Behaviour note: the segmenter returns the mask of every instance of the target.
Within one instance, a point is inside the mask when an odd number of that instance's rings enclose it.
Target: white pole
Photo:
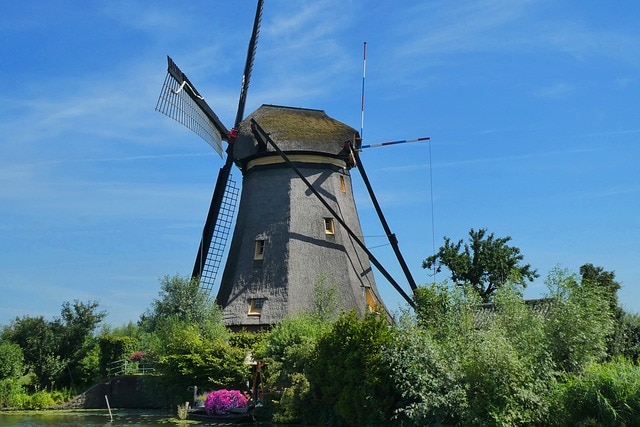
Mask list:
[[[107,395],[103,396],[105,397],[106,402],[110,417],[111,422],[113,422],[113,418],[109,402],[108,397]]]

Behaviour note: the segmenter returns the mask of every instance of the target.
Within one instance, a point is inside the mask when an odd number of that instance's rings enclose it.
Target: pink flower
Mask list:
[[[228,413],[230,409],[244,407],[248,403],[246,398],[239,390],[230,390],[222,389],[217,391],[213,391],[208,394],[205,401],[205,408],[209,414],[215,414],[219,415]]]

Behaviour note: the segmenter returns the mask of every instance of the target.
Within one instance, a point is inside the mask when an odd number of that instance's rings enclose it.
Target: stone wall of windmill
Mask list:
[[[377,290],[367,255],[352,239],[345,229],[274,150],[259,143],[250,132],[249,120],[255,119],[299,169],[358,237],[362,234],[352,190],[349,158],[343,144],[357,135],[355,130],[327,116],[323,111],[263,105],[242,123],[235,148],[235,160],[243,174],[242,191],[236,224],[217,300],[224,310],[225,323],[232,328],[260,328],[275,324],[288,315],[312,309],[314,284],[324,277],[327,283],[337,287],[343,309],[356,309],[361,315],[374,304],[384,306]]]

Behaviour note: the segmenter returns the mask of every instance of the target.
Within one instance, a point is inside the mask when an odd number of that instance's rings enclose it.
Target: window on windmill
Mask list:
[[[345,181],[344,176],[340,175],[340,184],[341,192],[345,193],[346,191]]]
[[[334,225],[333,218],[324,218],[325,232],[325,234],[330,235],[334,235]]]
[[[372,292],[370,288],[366,286],[365,291],[365,298],[367,307],[370,312],[372,312],[375,310],[376,302]]]
[[[256,240],[255,243],[254,260],[262,260],[264,256],[265,242],[265,240]]]
[[[265,302],[265,298],[252,298],[254,299],[250,299],[250,304],[249,308],[248,315],[260,315],[263,308]]]

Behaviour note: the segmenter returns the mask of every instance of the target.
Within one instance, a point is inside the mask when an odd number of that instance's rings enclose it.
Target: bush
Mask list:
[[[549,296],[552,301],[545,322],[547,340],[553,361],[559,370],[563,372],[578,372],[590,363],[604,360],[607,356],[607,342],[614,329],[613,314],[607,297],[606,290],[590,286],[582,286],[575,275],[571,275],[565,270],[556,268],[549,275],[547,282],[550,292]]]
[[[454,360],[447,358],[443,347],[432,337],[431,333],[417,326],[413,319],[406,315],[399,320],[398,328],[394,328],[390,345],[382,353],[382,364],[390,366],[391,376],[389,380],[400,397],[395,407],[395,418],[407,426],[440,425],[452,425],[459,421],[459,414],[466,405],[466,397],[461,376],[461,371]]]
[[[298,423],[306,419],[311,419],[312,414],[309,413],[308,397],[310,389],[309,382],[303,373],[298,373],[291,376],[291,386],[284,389],[280,397],[277,408],[277,412],[274,413],[272,421],[276,423]]]
[[[56,403],[54,399],[51,394],[45,391],[38,391],[29,396],[28,402],[26,404],[26,409],[40,410],[49,408],[53,407]]]
[[[420,287],[416,294],[418,320],[407,317],[403,318],[388,350],[384,353],[393,373],[391,381],[402,398],[397,409],[398,418],[409,425],[519,425],[540,423],[546,416],[548,405],[546,399],[554,382],[554,371],[547,349],[543,318],[523,301],[519,287],[506,284],[496,292],[493,305],[479,305],[477,299],[466,296],[458,289],[450,289],[446,286]]]
[[[309,372],[309,379],[311,390],[320,406],[333,411],[345,423],[358,426],[375,425],[389,425],[397,396],[388,380],[390,376],[389,367],[382,362],[383,349],[387,347],[391,340],[391,330],[386,318],[380,317],[373,313],[369,313],[361,320],[353,310],[340,316],[334,324],[330,332],[321,337],[317,346],[314,363]]]
[[[0,381],[0,408],[12,408],[19,409],[24,407],[24,404],[28,397],[18,379],[4,379]]]
[[[640,367],[623,360],[600,364],[590,364],[583,373],[570,377],[560,389],[556,410],[556,419],[562,419],[561,425],[567,426],[582,425],[632,426],[640,426]]]

